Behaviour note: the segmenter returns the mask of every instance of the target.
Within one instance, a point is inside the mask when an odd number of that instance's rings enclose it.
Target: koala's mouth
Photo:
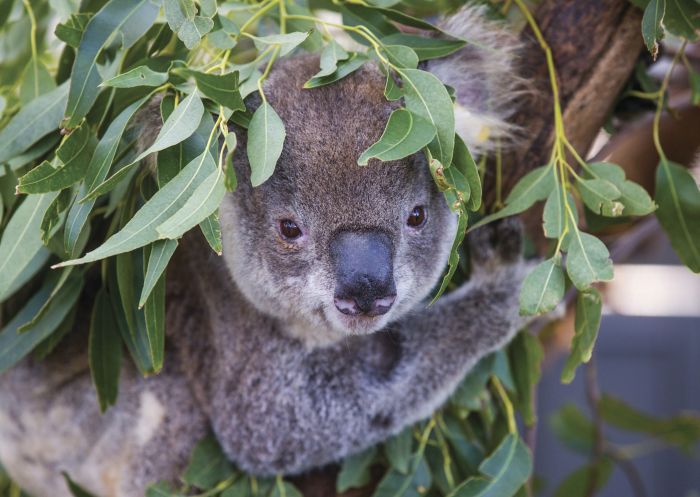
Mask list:
[[[387,300],[387,310],[382,312],[358,313],[355,312],[349,313],[339,309],[337,303],[331,308],[327,308],[324,313],[327,321],[337,330],[346,335],[364,335],[373,333],[378,331],[385,327],[389,320],[393,309],[389,309],[391,306]],[[390,304],[394,303],[395,298],[393,296]]]

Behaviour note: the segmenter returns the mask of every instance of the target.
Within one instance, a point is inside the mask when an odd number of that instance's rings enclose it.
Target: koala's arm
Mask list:
[[[244,469],[260,474],[295,473],[332,462],[381,441],[406,426],[428,416],[443,403],[465,375],[480,358],[506,344],[519,327],[518,292],[524,271],[520,256],[520,232],[511,224],[505,223],[496,228],[487,228],[480,233],[474,263],[478,270],[470,282],[438,301],[435,305],[418,311],[392,326],[390,331],[353,339],[329,348],[316,350],[306,355],[290,352],[291,346],[282,337],[254,359],[255,365],[250,374],[239,378],[234,419],[222,407],[213,411],[214,428],[225,450]]]

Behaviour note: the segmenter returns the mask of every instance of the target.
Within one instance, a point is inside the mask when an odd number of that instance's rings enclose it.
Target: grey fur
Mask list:
[[[165,370],[156,377],[141,379],[130,364],[123,367],[118,403],[104,415],[99,414],[85,355],[85,331],[76,330],[45,363],[28,359],[0,378],[0,459],[12,476],[35,497],[64,497],[69,495],[59,473],[64,470],[89,490],[103,497],[140,497],[148,484],[161,479],[177,480],[195,441],[211,428],[228,456],[243,469],[259,475],[294,474],[331,463],[383,440],[438,408],[479,358],[507,343],[519,326],[517,293],[525,271],[520,259],[520,233],[516,225],[507,222],[483,230],[470,239],[476,255],[473,279],[428,308],[424,301],[443,271],[457,223],[431,178],[422,155],[391,163],[356,166],[357,156],[378,138],[393,107],[383,97],[384,79],[372,64],[336,84],[312,90],[301,90],[302,83],[318,69],[318,57],[302,56],[277,64],[265,86],[267,98],[284,120],[288,136],[274,176],[259,188],[250,187],[247,160],[243,151],[234,159],[240,179],[238,191],[226,196],[221,208],[224,258],[215,257],[194,234],[185,237],[168,274],[168,348]],[[328,245],[339,230],[380,231],[392,239],[397,300],[389,313],[373,318],[340,315],[333,305],[334,274]],[[295,218],[305,234],[298,242],[285,241],[276,230],[280,219]],[[418,230],[406,227],[406,218],[415,205],[427,206],[428,222]],[[246,150],[245,134],[238,131],[240,151]]]

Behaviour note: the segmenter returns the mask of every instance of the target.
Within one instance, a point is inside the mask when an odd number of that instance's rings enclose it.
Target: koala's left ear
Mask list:
[[[467,41],[467,46],[447,57],[427,61],[426,69],[434,74],[444,83],[454,88],[456,93],[455,112],[457,132],[474,153],[482,153],[493,149],[499,141],[501,146],[512,140],[517,131],[507,120],[517,107],[517,98],[523,94],[524,80],[517,75],[517,56],[520,46],[517,36],[508,30],[507,24],[486,19],[486,6],[465,6],[453,15],[444,19],[439,25],[444,31]]]

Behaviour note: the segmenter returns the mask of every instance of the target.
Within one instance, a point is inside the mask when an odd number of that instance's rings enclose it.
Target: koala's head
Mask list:
[[[425,299],[438,281],[445,266],[456,227],[456,218],[435,186],[422,153],[396,162],[370,161],[369,166],[357,166],[358,156],[379,138],[394,106],[384,98],[384,76],[370,64],[340,82],[316,89],[304,90],[302,86],[318,69],[318,57],[302,56],[278,64],[265,85],[266,97],[284,122],[287,134],[282,154],[272,177],[259,187],[250,187],[245,135],[239,132],[239,150],[234,160],[239,178],[239,189],[227,196],[220,211],[226,262],[238,287],[256,308],[281,320],[289,331],[311,344],[326,344],[352,334],[367,334],[385,327]]]

